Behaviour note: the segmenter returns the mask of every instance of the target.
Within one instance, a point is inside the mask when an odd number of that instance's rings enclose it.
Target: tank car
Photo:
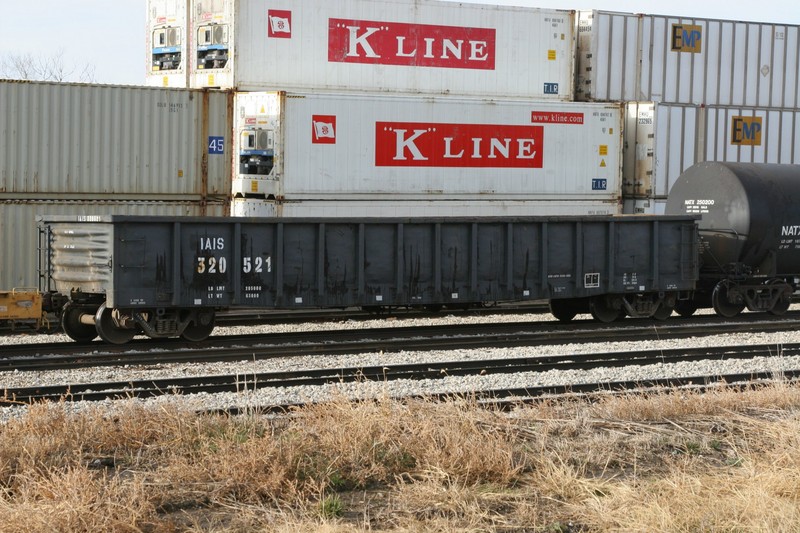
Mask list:
[[[745,309],[781,314],[788,309],[800,269],[800,165],[704,162],[693,165],[680,176],[670,191],[665,212],[672,215],[685,214],[701,215],[698,225],[700,237],[700,267],[698,284],[693,298],[679,302],[675,309],[682,315],[690,315],[699,307],[713,307],[716,313],[724,317],[734,317]]]
[[[369,219],[281,219],[103,216],[40,218],[47,237],[44,263],[50,292],[70,299],[60,311],[64,331],[76,341],[89,341],[98,336],[110,343],[125,343],[138,333],[153,337],[181,336],[190,341],[201,341],[213,331],[216,311],[231,308],[464,307],[500,302],[549,300],[554,316],[565,321],[584,311],[607,323],[626,315],[664,318],[670,315],[678,298],[695,288],[697,259],[696,216],[638,216]]]

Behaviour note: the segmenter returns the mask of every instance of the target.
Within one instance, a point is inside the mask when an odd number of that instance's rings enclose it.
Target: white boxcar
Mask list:
[[[241,91],[288,90],[368,91],[512,97],[531,97],[558,100],[572,100],[575,36],[573,11],[496,6],[427,0],[278,0],[267,3],[260,0],[192,0],[192,87],[234,88]]]
[[[518,100],[488,100],[441,97],[335,94],[273,93],[238,93],[234,101],[236,128],[234,196],[291,201],[312,200],[409,201],[528,201],[619,204],[620,200],[622,105]]]
[[[229,139],[233,121],[229,114],[229,95],[215,91],[142,87],[9,81],[0,81],[0,129],[3,141],[0,145],[0,199],[81,199],[99,198],[203,201],[229,196],[231,175]]]
[[[704,161],[729,162],[800,164],[800,110],[726,106],[700,106],[646,102],[636,103],[627,103],[623,165],[623,196],[625,200],[625,212],[662,214],[669,190],[681,174],[695,163]]]
[[[554,199],[550,200],[493,200],[489,199],[464,201],[420,200],[379,200],[369,201],[347,200],[323,200],[271,201],[260,199],[237,197],[232,200],[231,211],[232,216],[255,217],[426,217],[434,216],[453,217],[487,216],[494,217],[589,215],[612,215],[621,213],[619,201],[587,200],[575,201]]]
[[[224,216],[229,214],[229,206],[227,202],[204,204],[200,202],[94,201],[12,201],[0,200],[0,239],[6,252],[0,255],[0,290],[6,290],[18,287],[37,287],[39,282],[37,272],[39,239],[36,221],[36,215],[106,215],[111,214],[189,216]]]
[[[647,101],[715,105],[733,105],[794,108],[800,104],[800,62],[800,26],[777,24],[594,11],[579,12],[576,99],[587,101]]]
[[[147,0],[146,4],[145,69],[145,84],[151,86],[187,88],[188,84],[189,66],[191,58],[188,52],[189,4],[188,0]]]

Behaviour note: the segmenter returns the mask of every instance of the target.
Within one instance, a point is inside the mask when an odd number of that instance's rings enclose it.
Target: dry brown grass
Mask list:
[[[682,392],[645,397],[638,395],[597,399],[593,402],[556,400],[518,409],[510,415],[477,408],[470,400],[350,403],[344,399],[304,409],[287,418],[199,416],[175,407],[143,407],[133,401],[112,412],[99,408],[71,415],[66,405],[34,405],[25,417],[6,423],[0,432],[0,531],[168,531],[225,532],[254,531],[545,531],[799,531],[800,523],[800,388],[782,384],[744,393],[725,389],[705,394]]]

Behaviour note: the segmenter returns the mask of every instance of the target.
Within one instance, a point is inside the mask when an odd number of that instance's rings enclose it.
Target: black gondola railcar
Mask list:
[[[263,219],[108,216],[94,217],[47,217],[40,220],[48,237],[44,263],[50,291],[70,296],[61,316],[65,332],[77,341],[90,341],[98,335],[107,342],[124,343],[140,332],[151,337],[181,336],[198,342],[211,334],[217,310],[238,307],[280,308],[327,307],[463,306],[499,302],[549,300],[553,314],[564,321],[585,310],[606,323],[626,315],[669,317],[679,297],[694,289],[697,271],[696,216],[663,216],[374,219]]]

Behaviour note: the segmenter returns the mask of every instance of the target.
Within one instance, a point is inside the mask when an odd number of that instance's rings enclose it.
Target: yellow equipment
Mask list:
[[[37,330],[41,327],[43,321],[47,321],[42,311],[42,295],[36,288],[16,288],[9,291],[0,291],[0,321],[4,322],[9,321],[13,330],[17,322],[25,321],[34,323]]]

